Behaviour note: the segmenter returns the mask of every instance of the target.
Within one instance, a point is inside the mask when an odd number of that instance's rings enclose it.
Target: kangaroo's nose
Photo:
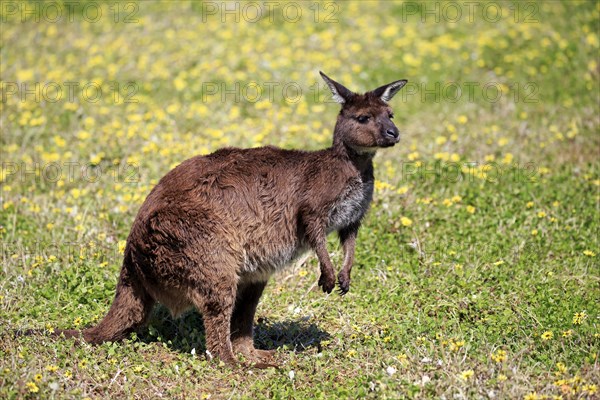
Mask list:
[[[399,131],[394,129],[389,129],[386,131],[386,135],[391,137],[395,139],[398,138],[399,134]]]

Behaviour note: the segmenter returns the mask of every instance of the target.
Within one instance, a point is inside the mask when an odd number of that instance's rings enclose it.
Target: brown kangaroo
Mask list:
[[[250,362],[267,363],[273,352],[255,349],[253,343],[253,321],[259,299],[270,276],[311,248],[319,258],[321,275],[318,283],[324,292],[331,293],[335,285],[335,272],[326,247],[326,235],[334,231],[338,232],[345,256],[338,280],[340,294],[348,293],[357,232],[372,199],[374,183],[372,160],[377,149],[395,145],[399,140],[399,131],[391,120],[394,116],[387,103],[408,81],[399,80],[363,94],[356,94],[321,73],[336,101],[342,104],[333,135],[333,146],[317,151],[286,150],[273,147],[247,149],[225,148],[208,155],[191,158],[170,171],[153,189],[141,207],[128,237],[115,298],[108,313],[98,325],[81,331],[65,330],[57,332],[69,337],[82,336],[89,344],[120,340],[144,324],[155,302],[163,303],[175,316],[192,306],[202,313],[205,326],[207,353],[231,365],[236,362],[235,353],[242,353]]]

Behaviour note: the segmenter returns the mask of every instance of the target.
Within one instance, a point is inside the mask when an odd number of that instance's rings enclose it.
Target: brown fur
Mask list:
[[[374,180],[372,158],[377,148],[393,146],[399,139],[399,132],[390,119],[391,110],[386,103],[407,81],[398,81],[362,95],[355,94],[322,74],[337,100],[343,105],[336,124],[332,148],[311,152],[266,147],[250,149],[226,148],[206,156],[197,156],[182,163],[161,179],[142,205],[132,227],[126,244],[124,260],[114,301],[108,313],[98,325],[82,331],[67,330],[59,332],[67,336],[82,336],[89,343],[121,340],[145,322],[154,304],[160,301],[176,315],[194,306],[203,314],[206,334],[206,348],[211,355],[229,363],[235,363],[235,352],[242,353],[252,361],[263,362],[269,359],[271,353],[254,348],[252,336],[254,314],[263,290],[270,276],[309,249],[315,250],[320,262],[321,274],[318,284],[329,294],[335,286],[335,273],[326,248],[326,235],[336,230],[339,234],[345,256],[338,280],[341,295],[348,292],[357,231],[372,199]]]

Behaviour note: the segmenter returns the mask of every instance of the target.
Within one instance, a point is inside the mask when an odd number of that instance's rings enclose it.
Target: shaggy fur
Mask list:
[[[348,293],[357,231],[372,199],[374,179],[372,159],[377,148],[393,146],[399,139],[399,132],[391,120],[391,109],[386,103],[407,81],[397,81],[362,95],[354,93],[322,74],[336,100],[343,105],[335,127],[332,148],[311,152],[266,147],[250,149],[226,148],[206,156],[197,156],[182,163],[161,179],[142,205],[129,234],[115,298],[108,313],[98,325],[82,331],[68,330],[57,332],[69,336],[81,336],[89,343],[121,340],[145,322],[154,304],[160,301],[176,315],[193,306],[202,313],[206,332],[206,348],[211,355],[229,363],[235,363],[235,352],[242,353],[253,362],[269,362],[270,352],[254,349],[252,333],[255,311],[264,288],[270,276],[310,249],[315,251],[320,262],[321,275],[318,283],[327,294],[333,290],[336,282],[335,272],[326,248],[326,234],[338,231],[345,255],[342,269],[338,275],[340,294]]]

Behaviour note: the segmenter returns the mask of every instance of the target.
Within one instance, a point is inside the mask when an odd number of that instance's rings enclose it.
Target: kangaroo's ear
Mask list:
[[[339,83],[326,76],[323,72],[319,71],[322,77],[329,87],[333,95],[333,99],[338,103],[342,104],[348,101],[354,94],[354,93]]]
[[[391,99],[392,99],[397,92],[407,83],[407,80],[399,80],[380,87],[372,91],[374,95],[382,100],[387,103]]]

